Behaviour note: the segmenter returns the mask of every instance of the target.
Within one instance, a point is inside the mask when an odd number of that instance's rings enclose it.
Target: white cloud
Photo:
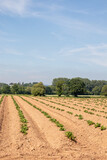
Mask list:
[[[67,48],[63,49],[59,51],[59,55],[62,56],[69,57],[70,60],[70,56],[73,58],[79,59],[79,61],[87,63],[87,62],[92,63],[103,66],[106,66],[107,68],[107,44],[100,44],[95,46],[89,45],[88,45],[84,47],[71,49]]]
[[[4,14],[12,15],[18,15],[22,17],[31,17],[45,19],[45,20],[60,26],[67,29],[69,33],[71,33],[77,30],[81,31],[81,30],[85,32],[85,31],[89,33],[107,34],[107,31],[103,29],[103,30],[98,28],[97,26],[94,26],[90,24],[88,24],[83,21],[73,18],[73,16],[67,17],[69,16],[64,16],[62,11],[70,12],[69,11],[69,9],[64,6],[60,4],[59,6],[57,2],[55,2],[51,1],[47,3],[42,1],[36,0],[38,1],[30,0],[0,0],[0,12]],[[75,9],[71,9],[70,11],[75,13],[82,14],[88,14],[88,12],[84,10]]]
[[[23,15],[25,13],[28,6],[30,2],[30,0],[0,0],[0,12],[5,13],[3,14],[11,13],[9,14],[14,14]]]

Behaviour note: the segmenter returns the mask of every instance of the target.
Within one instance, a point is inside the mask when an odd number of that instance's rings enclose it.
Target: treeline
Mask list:
[[[0,83],[0,94],[4,94],[2,93],[7,94],[31,94],[31,90],[32,86],[38,83],[39,82],[35,82],[31,83],[10,83],[9,85],[5,83]]]
[[[83,94],[84,95],[99,95],[104,93],[107,92],[105,88],[107,87],[107,81],[103,80],[90,80],[87,78],[82,78],[78,77],[76,78],[69,79],[67,78],[57,78],[53,79],[52,85],[50,86],[52,93],[57,94],[60,96],[60,93],[62,96],[62,94],[67,96],[72,94],[76,96],[79,95]]]
[[[59,96],[63,95],[67,96],[72,95],[76,96],[81,95],[98,95],[102,94],[106,95],[107,93],[107,81],[101,80],[90,80],[86,78],[74,78],[70,79],[66,78],[56,78],[52,80],[52,85],[48,86],[44,86],[42,82],[38,83],[39,82],[27,83],[9,83],[11,84],[0,83],[0,94],[32,94],[36,96],[38,95],[42,96],[40,95],[51,94],[49,95],[57,94]]]

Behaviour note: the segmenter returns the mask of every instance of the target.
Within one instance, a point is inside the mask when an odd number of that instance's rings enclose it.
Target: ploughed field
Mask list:
[[[46,97],[17,96],[15,95],[11,96],[9,95],[7,96],[0,96],[0,160],[49,160],[47,159],[54,160],[107,160],[107,98],[82,98]]]

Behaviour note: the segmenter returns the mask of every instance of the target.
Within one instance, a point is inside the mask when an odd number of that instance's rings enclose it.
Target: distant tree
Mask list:
[[[57,95],[60,96],[62,95],[63,91],[63,87],[64,81],[63,80],[59,80],[58,82],[57,80],[56,87]]]
[[[25,87],[25,94],[31,94],[31,87]]]
[[[61,96],[63,93],[63,89],[65,88],[63,88],[65,83],[68,81],[68,78],[57,78],[53,79],[52,85],[55,87],[56,92],[58,96]]]
[[[2,92],[2,90],[0,86],[0,95]]]
[[[105,85],[102,87],[101,94],[107,96],[107,85]]]
[[[63,94],[68,97],[71,93],[70,92],[70,80],[68,79],[63,85]]]
[[[45,86],[45,93],[50,95],[51,93],[52,95],[52,90],[51,86]]]
[[[70,81],[70,88],[71,94],[75,96],[76,97],[81,94],[84,94],[85,90],[85,85],[83,81],[79,78],[72,78]]]
[[[95,95],[100,95],[101,91],[101,87],[97,86],[96,86],[92,89],[92,93]]]
[[[1,90],[2,93],[6,94],[10,94],[11,93],[10,86],[8,85],[4,85]]]
[[[45,94],[45,87],[42,82],[40,82],[38,83],[33,85],[31,91],[31,93],[35,96],[44,96]]]
[[[85,94],[92,94],[93,85],[92,84],[91,80],[90,80],[87,78],[79,78],[84,82],[85,86],[86,90],[85,89]]]
[[[19,85],[17,84],[13,84],[11,88],[12,95],[13,94],[19,94]]]
[[[25,94],[25,87],[23,85],[19,84],[18,85],[18,94]]]
[[[90,80],[86,78],[80,78],[81,80],[83,80],[84,83],[85,83],[86,91],[85,94],[94,94],[93,91],[95,89],[95,90],[98,89],[98,87],[101,89],[104,85],[107,85],[107,81],[104,81],[104,80]],[[97,87],[96,89],[95,87]],[[95,92],[97,92],[95,91]],[[96,94],[96,93],[95,94]]]
[[[8,84],[4,83],[0,83],[0,87],[4,87],[3,86]]]

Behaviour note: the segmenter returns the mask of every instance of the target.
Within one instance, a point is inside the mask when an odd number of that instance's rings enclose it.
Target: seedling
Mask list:
[[[77,116],[80,117],[78,119],[82,120],[83,118],[83,116],[81,115]]]
[[[101,130],[106,130],[106,127],[102,125],[101,128]]]
[[[75,139],[77,138],[74,136],[72,132],[68,131],[64,133],[66,134],[65,135],[70,139],[74,141],[77,141]]]
[[[88,120],[87,120],[87,123],[90,125],[96,124],[92,121]]]
[[[95,128],[100,127],[102,125],[100,123],[96,123],[95,126]]]

